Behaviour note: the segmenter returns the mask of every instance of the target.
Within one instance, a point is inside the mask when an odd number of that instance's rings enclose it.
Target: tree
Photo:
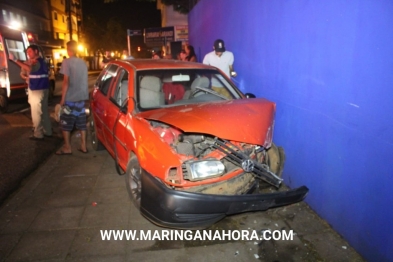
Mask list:
[[[102,38],[101,41],[103,42],[100,44],[110,50],[117,50],[121,52],[124,48],[125,50],[127,46],[126,35],[127,29],[125,29],[119,21],[115,18],[111,18],[107,23],[105,33]]]
[[[190,10],[189,7],[189,0],[161,0],[163,4],[168,5],[166,6],[173,5],[173,9],[178,12],[184,14],[188,14]]]
[[[190,5],[189,0],[161,0],[162,3],[168,6],[173,5],[174,10],[180,13],[184,14],[188,14],[190,10]],[[154,2],[157,0],[138,0],[136,1]],[[195,0],[193,1],[197,2]]]
[[[155,1],[150,1],[138,2],[134,0],[84,0],[82,5],[84,17],[83,22],[83,29],[86,42],[89,46],[89,50],[96,51],[99,49],[106,50],[117,50],[128,49],[127,44],[127,29],[138,30],[143,30],[144,28],[157,27],[161,26],[161,13],[156,7]],[[132,43],[131,47],[143,45],[143,36],[136,36],[132,38]]]
[[[106,50],[118,50],[119,52],[127,47],[126,34],[126,30],[119,21],[115,18],[109,19],[105,26],[101,26],[97,21],[97,20],[91,17],[86,17],[84,24],[84,31],[86,40],[89,44],[90,50],[95,51],[99,49]]]
[[[101,37],[97,37],[97,36],[101,36],[105,34],[105,31],[103,27],[98,23],[96,19],[90,16],[86,16],[84,20],[84,25],[83,29],[84,37],[86,44],[88,44],[88,49],[93,52],[99,49],[102,41]]]

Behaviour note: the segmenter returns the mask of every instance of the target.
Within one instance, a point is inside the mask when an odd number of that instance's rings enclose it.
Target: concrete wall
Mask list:
[[[201,62],[205,53],[212,50],[213,41],[219,37],[225,40],[227,49],[235,54],[235,68],[239,76],[234,80],[243,91],[265,97],[277,103],[276,122],[274,136],[275,143],[285,148],[287,156],[284,174],[285,183],[292,187],[305,184],[311,189],[306,202],[353,246],[361,254],[370,261],[392,261],[393,255],[393,170],[392,166],[393,144],[393,0],[336,0],[322,1],[300,0],[230,0],[201,0],[189,15],[190,44],[194,46]]]

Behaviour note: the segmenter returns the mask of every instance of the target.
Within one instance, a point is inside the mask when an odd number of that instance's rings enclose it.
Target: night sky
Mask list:
[[[94,17],[104,28],[109,18],[116,18],[126,29],[137,30],[141,30],[143,34],[143,28],[161,27],[161,15],[160,10],[157,10],[157,5],[156,1],[152,2],[131,0],[118,0],[108,3],[103,2],[110,2],[107,0],[82,0],[83,17],[85,18],[89,16]],[[136,43],[143,42],[143,37],[134,36],[132,40]]]
[[[112,2],[108,3],[104,3],[104,0],[83,0],[82,5],[83,11],[83,15],[86,16],[90,15],[98,18],[102,19],[104,24],[112,17],[118,18],[124,26],[124,27],[135,30],[138,29],[142,29],[152,27],[161,27],[161,21],[160,10],[157,10],[156,6],[157,6],[156,2],[151,2],[131,0],[119,0]]]

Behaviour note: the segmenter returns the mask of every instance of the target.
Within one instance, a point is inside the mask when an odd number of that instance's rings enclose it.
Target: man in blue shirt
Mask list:
[[[30,45],[27,49],[27,55],[29,58],[29,65],[15,59],[11,52],[9,57],[23,69],[29,72],[28,81],[28,101],[30,105],[34,130],[34,134],[29,138],[32,140],[43,140],[45,136],[52,136],[52,128],[48,108],[49,81],[48,76],[48,68],[46,63],[40,55],[38,45]]]

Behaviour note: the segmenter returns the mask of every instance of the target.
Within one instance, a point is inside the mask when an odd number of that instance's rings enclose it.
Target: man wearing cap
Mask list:
[[[226,51],[224,41],[218,38],[214,43],[213,48],[215,50],[206,54],[203,60],[203,64],[214,66],[218,68],[222,71],[229,77],[233,76],[234,77],[236,76],[236,72],[233,70],[234,56],[232,52]],[[212,82],[212,89],[221,94],[227,97],[231,97],[227,91],[218,83]]]

